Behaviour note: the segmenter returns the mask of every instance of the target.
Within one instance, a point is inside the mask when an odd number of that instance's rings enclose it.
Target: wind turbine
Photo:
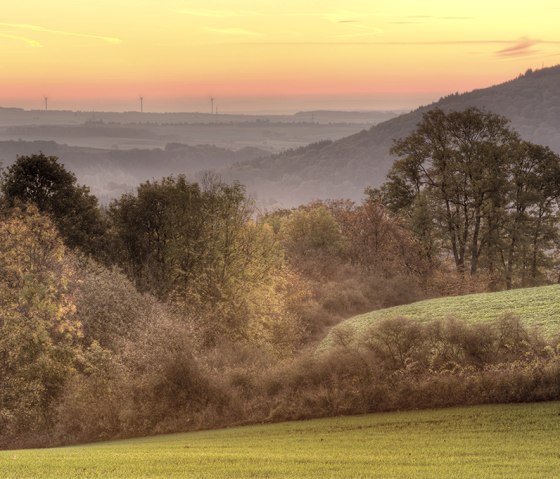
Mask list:
[[[143,103],[144,97],[142,96],[139,97],[140,103],[140,112],[143,113]]]
[[[213,115],[214,111],[214,101],[215,101],[214,97],[212,97],[210,98],[211,106],[211,112]]]
[[[48,97],[45,96],[44,98],[45,110],[46,111],[48,111]]]

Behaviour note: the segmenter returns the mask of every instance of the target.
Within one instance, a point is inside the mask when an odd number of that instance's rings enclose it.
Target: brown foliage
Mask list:
[[[489,324],[471,325],[454,320],[422,324],[402,318],[384,321],[365,333],[359,343],[346,344],[341,336],[338,345],[323,353],[304,352],[296,358],[277,361],[257,348],[233,342],[224,342],[197,360],[182,326],[170,317],[161,317],[146,329],[138,343],[123,354],[121,366],[73,384],[60,408],[62,437],[67,441],[188,430],[254,422],[289,420],[337,415],[486,403],[553,400],[560,398],[560,347],[557,341],[545,341],[535,332],[526,330],[516,317],[505,316]]]

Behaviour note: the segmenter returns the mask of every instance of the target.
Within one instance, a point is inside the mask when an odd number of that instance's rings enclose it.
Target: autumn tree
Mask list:
[[[25,212],[15,210],[12,215],[0,223],[0,429],[2,437],[17,440],[29,434],[41,434],[52,425],[53,415],[52,404],[61,393],[66,380],[73,373],[79,353],[79,340],[82,334],[81,325],[75,314],[75,306],[69,293],[68,285],[73,275],[73,269],[68,260],[63,243],[51,221],[32,207]]]
[[[173,288],[177,276],[192,273],[195,265],[202,255],[205,247],[202,235],[204,224],[207,219],[203,210],[203,193],[197,183],[188,183],[182,175],[177,178],[169,177],[159,181],[145,182],[138,187],[136,194],[126,194],[111,204],[109,212],[114,243],[113,252],[114,263],[121,265],[142,291],[148,291],[163,299],[168,298]]]
[[[327,203],[329,208],[340,227],[341,232],[345,239],[347,256],[350,262],[358,267],[367,274],[386,278],[400,276],[419,277],[427,274],[430,264],[422,254],[420,242],[402,225],[400,219],[389,210],[380,200],[372,190],[360,204],[349,201],[332,201]]]
[[[560,195],[560,157],[547,147],[522,141],[510,155],[510,174],[507,198],[505,204],[506,214],[504,219],[500,257],[507,287],[511,288],[515,281],[521,286],[528,286],[541,283],[546,276],[545,271],[551,267],[551,258],[548,253],[553,250],[557,237],[558,217],[557,202]]]
[[[396,211],[408,217],[413,230],[423,235],[423,242],[434,238],[434,229],[442,239],[441,249],[450,253],[457,271],[476,276],[481,267],[509,287],[516,283],[528,283],[520,278],[528,275],[521,270],[531,269],[530,275],[533,283],[538,281],[539,267],[550,244],[555,202],[560,193],[557,182],[560,159],[548,149],[521,141],[504,117],[471,108],[465,111],[445,113],[440,108],[425,113],[416,130],[407,137],[395,142],[392,153],[398,157],[383,188],[383,201]],[[530,246],[530,237],[537,238]],[[435,243],[427,246],[432,250]]]
[[[120,263],[142,290],[152,292],[160,298],[168,300],[196,322],[201,344],[210,345],[225,339],[265,344],[283,336],[277,332],[286,326],[284,339],[289,336],[297,338],[297,320],[288,308],[289,276],[278,241],[269,226],[253,221],[253,207],[240,184],[228,185],[210,177],[201,184],[187,182],[183,175],[142,184],[135,194],[126,195],[111,205],[110,216]]]
[[[340,226],[326,207],[321,204],[314,204],[292,211],[283,221],[279,231],[284,245],[289,255],[293,256],[300,262],[304,257],[315,256],[330,257],[334,258],[343,256],[346,246]]]

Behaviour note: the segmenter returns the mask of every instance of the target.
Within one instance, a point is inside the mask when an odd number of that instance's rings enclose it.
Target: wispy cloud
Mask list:
[[[341,19],[335,21],[334,17],[329,20],[336,23],[342,27],[340,28],[349,27],[344,29],[345,32],[349,32],[348,28],[354,31],[352,32],[346,33],[342,33],[334,35],[335,38],[356,38],[372,36],[377,35],[384,33],[383,29],[368,24],[367,20],[362,21],[360,20]],[[357,32],[356,30],[362,30]]]
[[[446,40],[424,41],[349,41],[318,41],[270,42],[257,41],[249,43],[253,45],[262,45],[311,46],[392,46],[396,47],[405,46],[458,46],[481,45],[495,46],[504,45],[503,50],[507,50],[517,45],[521,40],[493,39],[482,39],[480,40]],[[560,41],[543,41],[539,40],[534,44],[543,44],[560,45]],[[239,42],[236,44],[250,44],[246,42]]]
[[[255,16],[260,14],[254,11],[224,10],[200,9],[175,9],[171,12],[184,15],[201,17],[210,18],[228,18],[248,16]]]
[[[291,45],[350,45],[393,46],[409,46],[420,45],[429,46],[452,45],[496,45],[511,44],[515,43],[514,41],[502,40],[453,40],[451,41],[444,40],[440,41],[384,41],[350,42],[340,43],[327,41],[323,42],[258,42],[258,44]]]
[[[503,57],[523,56],[532,55],[538,51],[532,50],[532,47],[542,42],[538,40],[527,38],[522,38],[513,45],[509,47],[500,50],[496,52],[496,55]]]
[[[0,37],[23,42],[26,43],[29,47],[36,48],[42,48],[43,44],[33,39],[26,37],[5,33],[0,33]]]
[[[0,22],[0,27],[8,27],[13,29],[39,32],[67,36],[86,38],[94,39],[106,42],[112,44],[117,44],[122,42],[121,38],[103,36],[81,33],[60,30],[52,29],[36,25],[30,24],[20,24],[8,23]]]
[[[241,28],[221,28],[207,27],[203,27],[203,29],[209,32],[218,34],[222,35],[245,36],[249,36],[258,37],[262,35],[257,32]]]

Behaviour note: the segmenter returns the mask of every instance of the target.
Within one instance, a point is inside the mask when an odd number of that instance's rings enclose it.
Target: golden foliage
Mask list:
[[[0,222],[0,428],[7,435],[15,435],[22,430],[39,430],[49,423],[49,404],[59,393],[66,378],[72,373],[75,360],[79,353],[78,341],[81,336],[81,325],[76,316],[76,309],[68,287],[74,271],[61,240],[49,219],[40,215],[35,208],[30,207],[24,212],[17,210],[8,218]]]

